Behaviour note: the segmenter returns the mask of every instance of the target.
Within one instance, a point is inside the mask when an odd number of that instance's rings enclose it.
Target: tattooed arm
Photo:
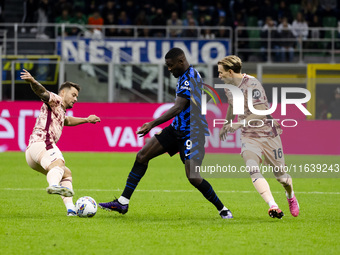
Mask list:
[[[48,92],[39,82],[35,80],[32,76],[27,70],[23,69],[23,70],[21,73],[21,79],[26,80],[24,81],[30,82],[31,87],[34,93],[41,98],[44,102],[48,102],[49,100],[50,95]]]

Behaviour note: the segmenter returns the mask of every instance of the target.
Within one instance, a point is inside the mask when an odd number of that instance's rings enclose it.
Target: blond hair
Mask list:
[[[225,71],[229,70],[230,69],[234,71],[236,73],[240,73],[241,71],[242,66],[242,62],[240,58],[234,55],[229,55],[231,56],[227,56],[222,59],[218,61],[218,65],[222,65]]]

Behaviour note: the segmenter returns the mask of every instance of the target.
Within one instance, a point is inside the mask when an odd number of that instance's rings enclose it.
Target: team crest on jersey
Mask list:
[[[261,93],[258,89],[254,89],[252,92],[252,97],[255,99],[259,99],[261,97]]]

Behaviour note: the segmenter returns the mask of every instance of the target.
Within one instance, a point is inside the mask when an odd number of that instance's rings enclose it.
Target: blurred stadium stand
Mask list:
[[[138,63],[132,59],[132,55],[123,51],[111,52],[124,59],[124,63],[111,59],[102,58],[102,63],[81,60],[71,61],[60,54],[61,46],[66,40],[81,41],[86,38],[100,44],[107,39],[128,40],[186,40],[197,41],[204,40],[228,42],[228,53],[239,55],[244,63],[244,71],[253,75],[258,75],[258,63],[269,64],[263,68],[263,80],[266,90],[270,93],[272,84],[280,86],[288,83],[292,86],[306,87],[306,65],[310,63],[340,63],[340,53],[339,6],[326,13],[320,6],[314,6],[313,15],[320,15],[320,22],[313,25],[303,0],[300,5],[295,1],[281,1],[273,5],[272,9],[263,9],[265,0],[258,1],[258,10],[250,8],[249,1],[177,1],[141,1],[131,0],[123,1],[117,0],[113,1],[43,0],[1,0],[0,44],[2,49],[3,83],[0,100],[32,100],[36,97],[28,90],[23,89],[18,78],[18,73],[22,67],[30,67],[44,84],[50,86],[50,91],[57,91],[59,84],[66,80],[75,80],[87,87],[80,95],[80,101],[97,102],[172,102],[177,80],[169,75],[163,63]],[[274,26],[271,32],[275,32],[282,19],[282,15],[288,17],[289,25],[294,21],[297,13],[302,12],[309,26],[307,39],[278,37],[271,33],[262,36],[266,18],[263,13],[269,13],[273,16]],[[190,63],[199,69],[206,82],[212,84],[217,76],[216,63]],[[170,17],[174,11],[184,24],[198,24],[194,26],[166,26],[166,22]],[[97,9],[102,16],[103,25],[87,26],[87,20]],[[275,57],[282,54],[282,49],[285,44],[293,45],[294,56],[291,60]],[[324,88],[325,94],[322,100],[326,102],[332,99],[328,94],[332,94],[335,82],[331,81]],[[84,44],[86,54],[91,56],[93,50]],[[59,18],[64,9],[69,11],[69,16]],[[183,31],[174,37],[170,34],[172,30]],[[173,20],[173,24],[182,24]],[[46,23],[37,22],[45,19]]]

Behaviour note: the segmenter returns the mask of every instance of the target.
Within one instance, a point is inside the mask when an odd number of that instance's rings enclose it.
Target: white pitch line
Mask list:
[[[137,189],[134,191],[141,192],[157,192],[172,193],[170,192],[179,193],[185,193],[198,192],[195,190],[141,190]],[[330,195],[340,195],[340,192],[330,192],[310,191],[299,191],[294,193],[299,194],[311,194]],[[118,192],[123,191],[120,189],[75,189],[76,193],[77,191],[96,192]],[[42,191],[46,189],[34,188],[0,188],[0,190],[17,191]],[[255,193],[258,191],[247,191],[227,190],[218,190],[217,193]],[[282,193],[283,191],[281,192],[275,191],[271,193]]]

